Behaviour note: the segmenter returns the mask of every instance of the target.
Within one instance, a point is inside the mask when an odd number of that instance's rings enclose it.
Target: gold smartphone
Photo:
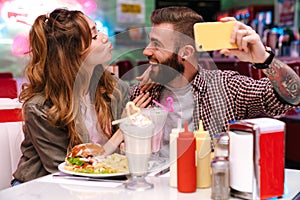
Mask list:
[[[225,49],[236,49],[237,45],[233,43],[230,43],[230,40],[234,25],[235,25],[236,21],[231,21],[227,22],[206,22],[198,23],[194,24],[194,30],[196,50],[201,52],[202,51],[211,51]]]

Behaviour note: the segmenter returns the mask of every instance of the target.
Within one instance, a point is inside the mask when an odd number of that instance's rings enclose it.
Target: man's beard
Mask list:
[[[158,73],[157,74],[151,71],[150,76],[150,78],[154,81],[163,85],[168,83],[173,80],[184,72],[184,66],[180,63],[178,61],[178,55],[174,53],[169,58],[162,62],[158,65],[159,69]]]

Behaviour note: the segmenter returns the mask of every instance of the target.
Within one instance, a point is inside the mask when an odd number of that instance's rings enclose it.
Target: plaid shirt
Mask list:
[[[209,131],[209,132],[212,139],[216,135],[226,131],[230,122],[236,120],[246,119],[255,117],[260,114],[263,113],[269,116],[273,116],[285,113],[292,106],[279,99],[268,78],[263,78],[260,80],[255,80],[249,77],[243,76],[234,71],[209,70],[201,69],[196,75],[192,83],[192,89],[194,104],[193,114],[194,130],[198,130],[199,120],[202,120],[204,129]],[[159,100],[161,92],[164,87],[160,85],[158,85],[150,89],[150,95],[154,100]],[[140,94],[139,85],[134,85],[131,91],[131,101]]]

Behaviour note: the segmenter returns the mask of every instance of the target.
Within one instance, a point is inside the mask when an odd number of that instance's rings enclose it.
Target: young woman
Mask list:
[[[71,11],[64,9],[56,9],[52,13],[38,16],[29,32],[30,51],[30,61],[26,69],[26,75],[29,83],[24,84],[19,99],[23,102],[24,128],[25,138],[21,145],[22,155],[17,169],[14,173],[13,185],[34,179],[56,171],[59,164],[63,162],[68,151],[74,146],[81,143],[94,142],[102,144],[107,154],[114,152],[123,140],[123,136],[118,127],[111,126],[112,121],[121,117],[123,109],[129,98],[129,87],[125,83],[118,79],[105,69],[102,64],[108,62],[111,58],[112,45],[108,40],[107,36],[97,31],[95,23],[80,11]]]

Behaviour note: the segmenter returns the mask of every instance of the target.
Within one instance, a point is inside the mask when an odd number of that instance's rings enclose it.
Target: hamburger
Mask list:
[[[70,152],[67,155],[65,159],[65,164],[64,168],[67,170],[80,173],[101,174],[121,173],[128,172],[128,166],[126,156],[115,153],[111,155],[105,156],[105,152],[104,148],[100,145],[96,143],[84,143],[86,144],[81,144],[74,146]]]

